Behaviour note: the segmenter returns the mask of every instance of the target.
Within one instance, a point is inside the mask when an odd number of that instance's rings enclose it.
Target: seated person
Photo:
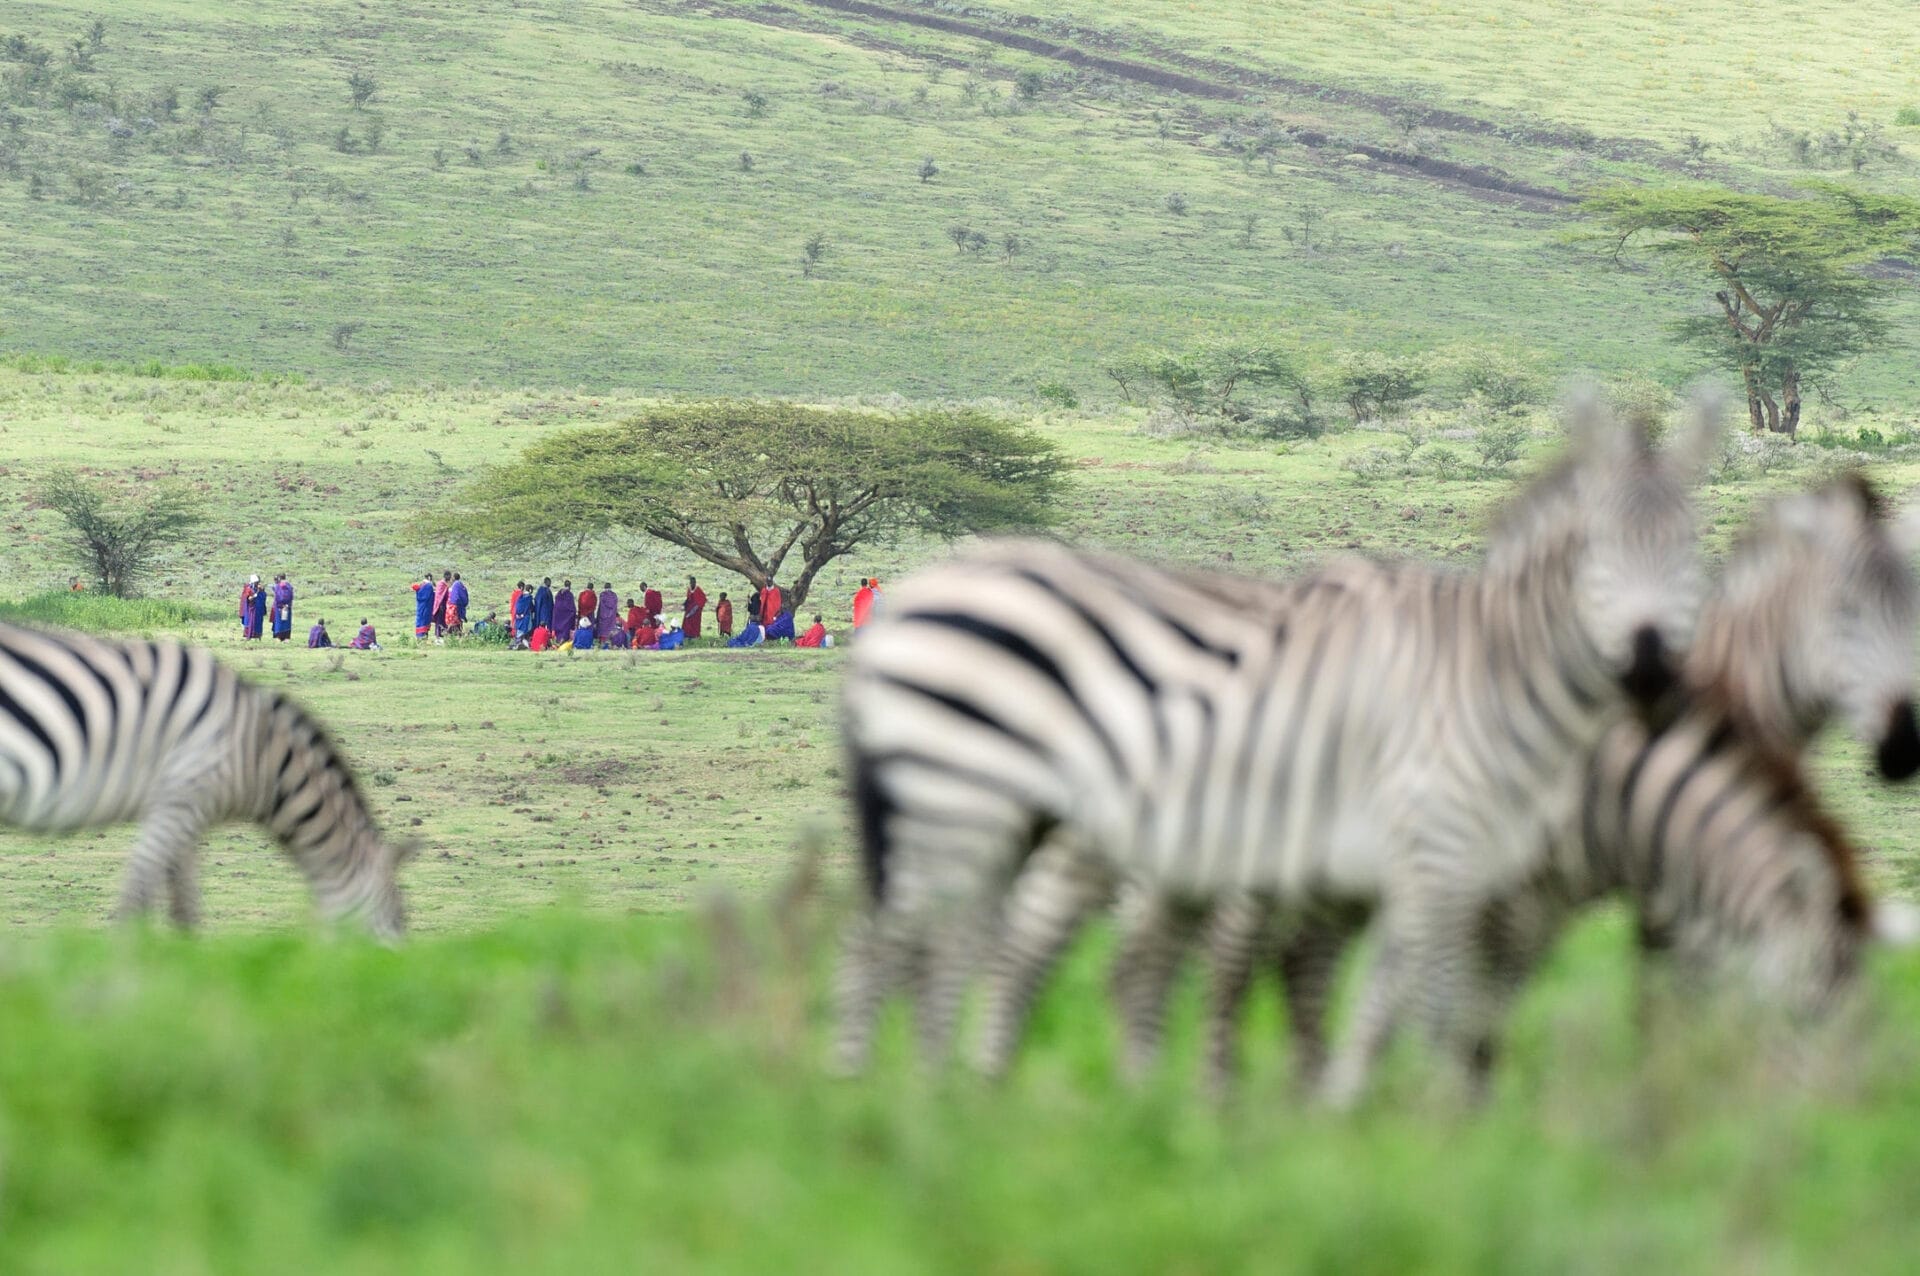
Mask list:
[[[476,622],[473,628],[473,633],[477,636],[487,634],[496,628],[497,624],[495,611],[489,611],[486,616]]]
[[[632,645],[632,641],[626,629],[622,627],[616,627],[606,642],[606,646],[611,649],[627,649]]]
[[[810,627],[806,632],[795,640],[796,647],[807,648],[820,648],[826,645],[828,638],[822,615],[816,614]]]
[[[669,621],[666,629],[661,635],[658,641],[658,650],[676,650],[682,647],[686,640],[679,621]]]
[[[640,619],[640,623],[634,631],[633,644],[636,649],[656,649],[662,636],[661,627],[651,618],[643,614]]]
[[[530,649],[535,652],[542,652],[547,650],[552,643],[553,635],[551,631],[547,626],[542,625],[534,627],[529,644]]]
[[[765,641],[765,630],[756,622],[750,621],[738,634],[728,640],[727,646],[731,648],[750,647],[760,645]]]
[[[594,645],[595,622],[593,617],[582,613],[572,639],[573,650],[591,650]]]
[[[310,630],[308,644],[309,649],[320,648],[329,648],[334,645],[326,628],[326,621],[321,617]]]
[[[352,649],[363,650],[381,650],[380,645],[377,641],[375,628],[367,618],[363,618],[358,632],[350,645]]]
[[[793,616],[789,609],[782,608],[765,630],[766,641],[784,640],[792,640],[795,635]]]

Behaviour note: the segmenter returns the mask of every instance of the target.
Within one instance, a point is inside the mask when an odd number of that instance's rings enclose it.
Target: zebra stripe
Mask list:
[[[1432,854],[1471,877],[1506,883],[1524,877],[1545,820],[1534,799],[1571,786],[1577,749],[1594,741],[1622,706],[1621,677],[1656,672],[1663,652],[1684,646],[1700,587],[1685,478],[1710,431],[1699,428],[1687,463],[1655,456],[1642,433],[1616,429],[1587,415],[1582,450],[1534,485],[1506,516],[1483,570],[1471,575],[1347,560],[1291,585],[1163,571],[1132,561],[1026,541],[988,546],[904,584],[855,650],[846,684],[845,716],[874,909],[850,939],[841,984],[843,1067],[863,1063],[881,1000],[899,982],[914,984],[923,1050],[942,1054],[984,916],[1044,835],[1054,830],[1117,870],[1171,894],[1205,898],[1242,888],[1296,901],[1375,897],[1396,860]],[[1430,835],[1444,817],[1458,830],[1442,844]]]
[[[125,918],[145,913],[165,887],[174,921],[190,928],[201,915],[196,870],[197,849],[212,825],[237,820],[260,824],[273,835],[307,877],[322,917],[357,914],[377,937],[397,940],[405,927],[395,871],[404,853],[384,841],[354,781],[353,773],[318,722],[285,696],[250,686],[204,651],[161,642],[109,641],[90,635],[0,625],[0,822],[34,832],[64,832],[130,821],[141,825],[123,880],[116,914]]]
[[[1804,794],[1798,760],[1830,717],[1843,717],[1872,749],[1887,778],[1907,779],[1920,761],[1914,724],[1912,640],[1920,615],[1920,590],[1910,564],[1920,520],[1910,514],[1894,522],[1862,477],[1848,476],[1765,510],[1742,537],[1706,609],[1689,663],[1689,681],[1710,690],[1671,730],[1656,736],[1634,722],[1619,724],[1604,738],[1588,766],[1580,818],[1551,842],[1542,873],[1514,896],[1493,902],[1481,924],[1482,958],[1510,997],[1573,912],[1608,893],[1624,893],[1638,902],[1649,941],[1680,927],[1712,936],[1726,919],[1699,912],[1723,896],[1659,897],[1670,856],[1683,856],[1692,870],[1717,855],[1714,869],[1762,882],[1781,862],[1783,840],[1795,834],[1833,850],[1844,842]],[[1221,905],[1208,925],[1210,1082],[1218,1090],[1232,1079],[1239,1007],[1258,955],[1272,950],[1271,910],[1244,896]],[[1326,1052],[1320,1022],[1341,950],[1365,917],[1313,918],[1276,955],[1289,1005],[1298,1081],[1312,1087]],[[1170,962],[1160,954],[1194,928],[1185,912],[1137,906],[1123,950],[1139,949],[1128,1026],[1129,1065],[1137,1071],[1152,1060]],[[1757,813],[1764,832],[1756,848],[1726,837],[1675,836],[1710,829],[1721,807],[1752,806],[1757,795],[1788,808]],[[1801,943],[1797,917],[1786,911],[1770,922],[1778,943]],[[1686,954],[1701,964],[1725,964],[1709,943]],[[1039,895],[1073,888],[1037,881],[1026,888]],[[1842,895],[1851,870],[1841,865]]]

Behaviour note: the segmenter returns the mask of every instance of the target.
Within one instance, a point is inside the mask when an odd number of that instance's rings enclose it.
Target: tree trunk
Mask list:
[[[1752,367],[1742,369],[1743,379],[1749,410],[1751,432],[1757,435],[1763,432],[1765,428],[1764,410],[1762,404],[1763,391],[1759,383],[1757,371]]]
[[[1780,430],[1797,442],[1797,428],[1800,417],[1802,402],[1798,369],[1790,368],[1784,372],[1782,379],[1782,393],[1783,409]]]

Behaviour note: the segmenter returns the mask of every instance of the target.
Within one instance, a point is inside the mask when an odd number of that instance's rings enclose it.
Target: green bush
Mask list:
[[[1524,422],[1512,419],[1486,421],[1475,431],[1474,444],[1483,468],[1489,471],[1499,471],[1521,456],[1532,433]]]
[[[1903,106],[1897,111],[1894,118],[1894,123],[1899,126],[1907,127],[1920,126],[1920,107],[1910,106]]]
[[[0,621],[105,632],[150,632],[185,629],[216,617],[208,610],[168,600],[146,598],[124,599],[93,591],[50,590],[18,601],[0,602]]]

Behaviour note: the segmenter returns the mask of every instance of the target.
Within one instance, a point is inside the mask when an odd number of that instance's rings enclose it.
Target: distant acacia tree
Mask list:
[[[131,597],[140,578],[149,571],[155,559],[198,527],[205,518],[198,500],[181,487],[165,483],[149,489],[143,500],[89,481],[64,468],[51,474],[39,490],[38,500],[62,519],[66,527],[59,540],[73,558],[105,592],[120,597]]]
[[[1742,377],[1753,431],[1797,434],[1804,380],[1884,341],[1887,326],[1880,313],[1890,289],[1864,269],[1883,256],[1912,251],[1920,236],[1920,201],[1821,182],[1794,198],[1743,193],[1708,185],[1668,187],[1610,187],[1587,196],[1582,206],[1603,223],[1615,253],[1637,246],[1711,279],[1715,311],[1682,321],[1681,335]]]
[[[568,430],[532,445],[518,460],[486,472],[416,524],[420,536],[516,554],[576,546],[591,538],[623,533],[649,536],[673,544],[760,587],[778,578],[797,609],[822,567],[843,554],[910,534],[944,537],[1049,524],[1065,481],[1066,463],[1037,434],[976,410],[926,410],[895,415],[755,399],[661,405],[620,424]]]

